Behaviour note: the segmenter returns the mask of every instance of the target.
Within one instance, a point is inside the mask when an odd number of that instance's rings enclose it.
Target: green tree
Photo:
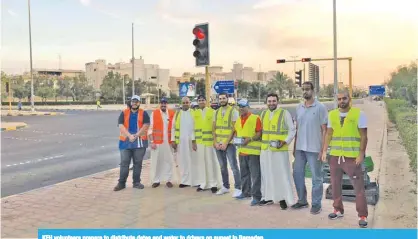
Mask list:
[[[118,73],[109,72],[104,78],[102,83],[100,87],[101,93],[102,98],[115,102],[117,101],[118,97],[122,99],[122,78],[120,74]]]
[[[267,88],[274,91],[278,93],[280,100],[284,97],[284,91],[288,89],[289,87],[289,81],[287,81],[291,78],[282,72],[277,72],[275,76],[270,81],[267,85]]]
[[[251,88],[251,83],[250,83],[242,80],[238,80],[238,84],[237,89],[239,99],[240,98],[244,97],[248,97],[248,94],[251,89],[250,86]]]
[[[408,66],[404,65],[399,66],[396,70],[391,73],[389,81],[386,84],[390,91],[390,96],[393,98],[403,99],[414,105],[417,105],[417,67],[416,63],[412,63]]]

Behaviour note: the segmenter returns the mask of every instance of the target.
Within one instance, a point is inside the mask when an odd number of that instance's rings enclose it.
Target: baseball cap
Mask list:
[[[160,103],[167,103],[168,102],[166,98],[164,96],[162,99],[161,97]]]
[[[241,107],[249,107],[249,101],[246,99],[240,99],[237,103],[238,106]]]
[[[136,100],[140,101],[140,97],[138,95],[134,95],[133,97],[132,95],[131,101]]]

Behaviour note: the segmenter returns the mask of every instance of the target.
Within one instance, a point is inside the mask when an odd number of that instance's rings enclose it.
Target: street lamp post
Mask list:
[[[30,56],[30,66],[31,84],[31,111],[33,112],[35,111],[34,104],[34,87],[33,72],[32,55],[32,50],[31,33],[31,21],[30,4],[30,0],[28,0],[28,7],[29,31],[29,38]]]
[[[338,92],[338,88],[337,61],[337,32],[336,13],[336,0],[333,0],[333,42],[334,60],[334,100],[335,108],[337,108],[338,104],[336,99],[337,97]]]
[[[123,104],[125,105],[126,104],[125,99],[126,99],[125,96],[125,76],[126,76],[125,74],[122,78],[122,84],[123,98]]]
[[[134,83],[135,77],[135,72],[134,70],[135,66],[134,61],[135,63],[134,52],[134,23],[132,23],[132,98],[135,94],[135,89],[134,91],[135,87]]]

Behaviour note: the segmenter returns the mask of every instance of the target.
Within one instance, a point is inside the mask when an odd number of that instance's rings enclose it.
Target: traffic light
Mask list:
[[[311,60],[311,58],[302,58],[302,62],[310,62]]]
[[[295,79],[296,84],[300,86],[298,87],[301,87],[302,81],[302,70],[298,70],[300,71],[296,71],[295,74],[296,74]]]
[[[209,27],[208,23],[204,23],[206,24],[199,24],[194,27],[193,32],[195,39],[193,40],[193,44],[195,47],[195,52],[194,50],[193,55],[195,58],[197,67],[202,66],[209,66],[210,64],[209,43]]]
[[[285,63],[286,62],[285,59],[279,59],[278,58],[277,63]]]
[[[9,82],[7,82],[6,81],[5,86],[6,93],[9,93]]]

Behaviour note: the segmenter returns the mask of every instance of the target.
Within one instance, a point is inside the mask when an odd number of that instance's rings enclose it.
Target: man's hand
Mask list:
[[[251,138],[244,138],[244,141],[242,145],[244,146],[248,145],[248,144],[251,140]]]
[[[152,143],[151,145],[151,149],[154,150],[156,150],[157,146],[155,143]]]
[[[320,151],[318,157],[318,159],[316,160],[321,161],[322,159],[322,157],[323,153],[324,152]]]
[[[365,153],[360,152],[359,156],[357,157],[355,161],[356,163],[356,165],[360,165],[364,160],[365,156]]]
[[[221,150],[225,151],[228,145],[226,143],[222,143],[220,146],[220,150]]]
[[[129,137],[128,137],[130,141],[130,142],[134,142],[137,138],[136,135],[129,135]]]
[[[277,149],[278,147],[278,149],[286,145],[286,142],[281,140],[279,140],[280,145],[278,145]]]
[[[197,146],[196,142],[192,142],[192,147],[193,151],[197,151]]]
[[[327,160],[327,150],[323,150],[325,151],[322,151],[321,159],[323,163],[324,161],[324,164]]]

